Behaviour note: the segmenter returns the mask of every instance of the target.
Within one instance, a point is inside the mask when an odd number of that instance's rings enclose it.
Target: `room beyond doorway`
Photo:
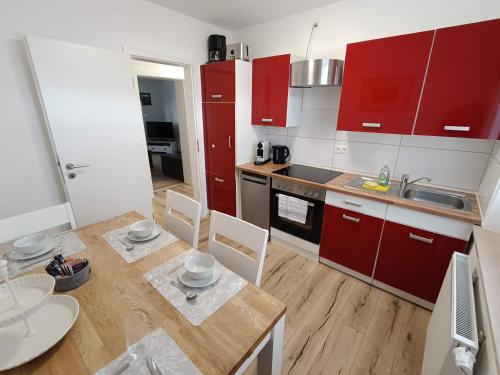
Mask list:
[[[148,156],[154,190],[186,181],[190,183],[189,169],[183,166],[183,154],[181,136],[179,128],[177,94],[175,80],[138,77],[138,84],[148,152]],[[185,179],[185,170],[188,175]]]

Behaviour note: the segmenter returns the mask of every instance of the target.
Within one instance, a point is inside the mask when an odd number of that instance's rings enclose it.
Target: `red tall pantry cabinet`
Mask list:
[[[423,32],[349,44],[348,43],[337,130],[403,134],[411,134],[413,127],[433,38],[434,31]]]
[[[257,141],[263,137],[263,130],[259,131],[251,125],[250,111],[251,99],[251,66],[249,62],[231,60],[201,66],[202,100],[206,177],[208,208],[231,215],[236,216],[237,212],[237,196],[236,165],[254,160]]]
[[[500,120],[498,116],[500,101],[500,19],[440,29],[436,31],[426,79],[423,90],[422,98],[414,133],[418,135],[449,136],[454,137],[500,139]]]

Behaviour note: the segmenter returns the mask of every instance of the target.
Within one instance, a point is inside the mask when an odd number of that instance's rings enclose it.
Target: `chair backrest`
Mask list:
[[[51,235],[77,228],[70,204],[66,203],[41,209],[10,217],[0,220],[0,243],[4,243],[21,237],[30,234],[40,232],[45,232]]]
[[[166,197],[165,227],[176,236],[192,245],[193,249],[198,247],[201,210],[201,204],[198,202],[186,196],[171,190],[167,190]],[[172,209],[187,217],[192,223],[185,220],[178,215],[175,215]]]
[[[212,210],[211,215],[210,229],[208,246],[209,252],[213,254],[220,263],[242,277],[260,287],[262,273],[267,245],[268,231],[249,223],[231,216]],[[223,236],[242,245],[256,253],[255,259],[218,240],[217,235]]]

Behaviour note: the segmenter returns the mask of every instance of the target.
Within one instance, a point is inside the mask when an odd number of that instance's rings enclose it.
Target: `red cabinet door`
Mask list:
[[[201,68],[202,96],[202,102],[235,102],[235,60],[202,65]]]
[[[500,100],[500,19],[448,28],[438,29],[436,33],[420,107],[415,128],[415,134],[424,135],[498,139],[500,135],[500,119],[498,115]]]
[[[287,119],[287,110],[290,67],[290,54],[254,59],[252,63],[252,125],[261,125],[285,127]]]
[[[405,134],[411,134],[423,83],[434,32],[430,31],[349,44],[348,43],[337,130]]]
[[[206,170],[213,173],[226,176],[234,176],[235,170],[235,153],[234,149],[235,131],[235,103],[203,103],[203,114],[204,118],[203,122],[204,126]]]
[[[321,242],[320,245],[320,257],[322,257],[370,277],[372,276],[373,269],[382,230],[383,220],[351,211],[327,205],[325,205]]]
[[[233,170],[233,177],[224,176],[208,172],[206,173],[207,181],[207,186],[208,208],[234,216],[236,215],[236,184]]]
[[[467,244],[465,241],[386,221],[384,227],[376,266],[374,275],[374,279],[416,296],[430,302],[435,303],[453,252],[464,252]]]

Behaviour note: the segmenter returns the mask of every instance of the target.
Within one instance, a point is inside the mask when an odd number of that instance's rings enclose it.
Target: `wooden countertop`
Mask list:
[[[169,334],[203,374],[229,374],[235,372],[284,314],[286,307],[283,303],[250,283],[199,326],[195,327],[144,279],[143,274],[170,259],[190,249],[190,245],[180,240],[129,265],[107,243],[102,236],[106,232],[132,223],[143,218],[139,213],[132,212],[76,231],[81,240],[87,245],[87,249],[77,255],[90,259],[92,267],[92,277],[85,285],[67,293],[79,300],[80,310],[76,323],[64,338],[54,347],[44,354],[24,365],[4,373],[7,374],[91,374],[103,367],[126,350],[123,321],[130,311],[141,311],[146,315],[149,328],[153,330],[162,327]],[[43,272],[39,269],[31,273]]]
[[[480,225],[482,221],[477,195],[461,192],[469,197],[472,207],[472,212],[468,212],[440,207],[436,205],[428,204],[398,197],[346,186],[350,182],[356,178],[361,177],[362,175],[351,173],[344,173],[340,176],[326,183],[322,184],[286,176],[273,174],[273,172],[292,164],[275,164],[271,161],[261,166],[257,166],[252,163],[238,165],[237,169],[268,176],[275,177],[301,183],[315,187],[352,195],[402,207],[440,216],[468,222],[474,224]],[[446,189],[432,188],[432,189],[448,191]]]

